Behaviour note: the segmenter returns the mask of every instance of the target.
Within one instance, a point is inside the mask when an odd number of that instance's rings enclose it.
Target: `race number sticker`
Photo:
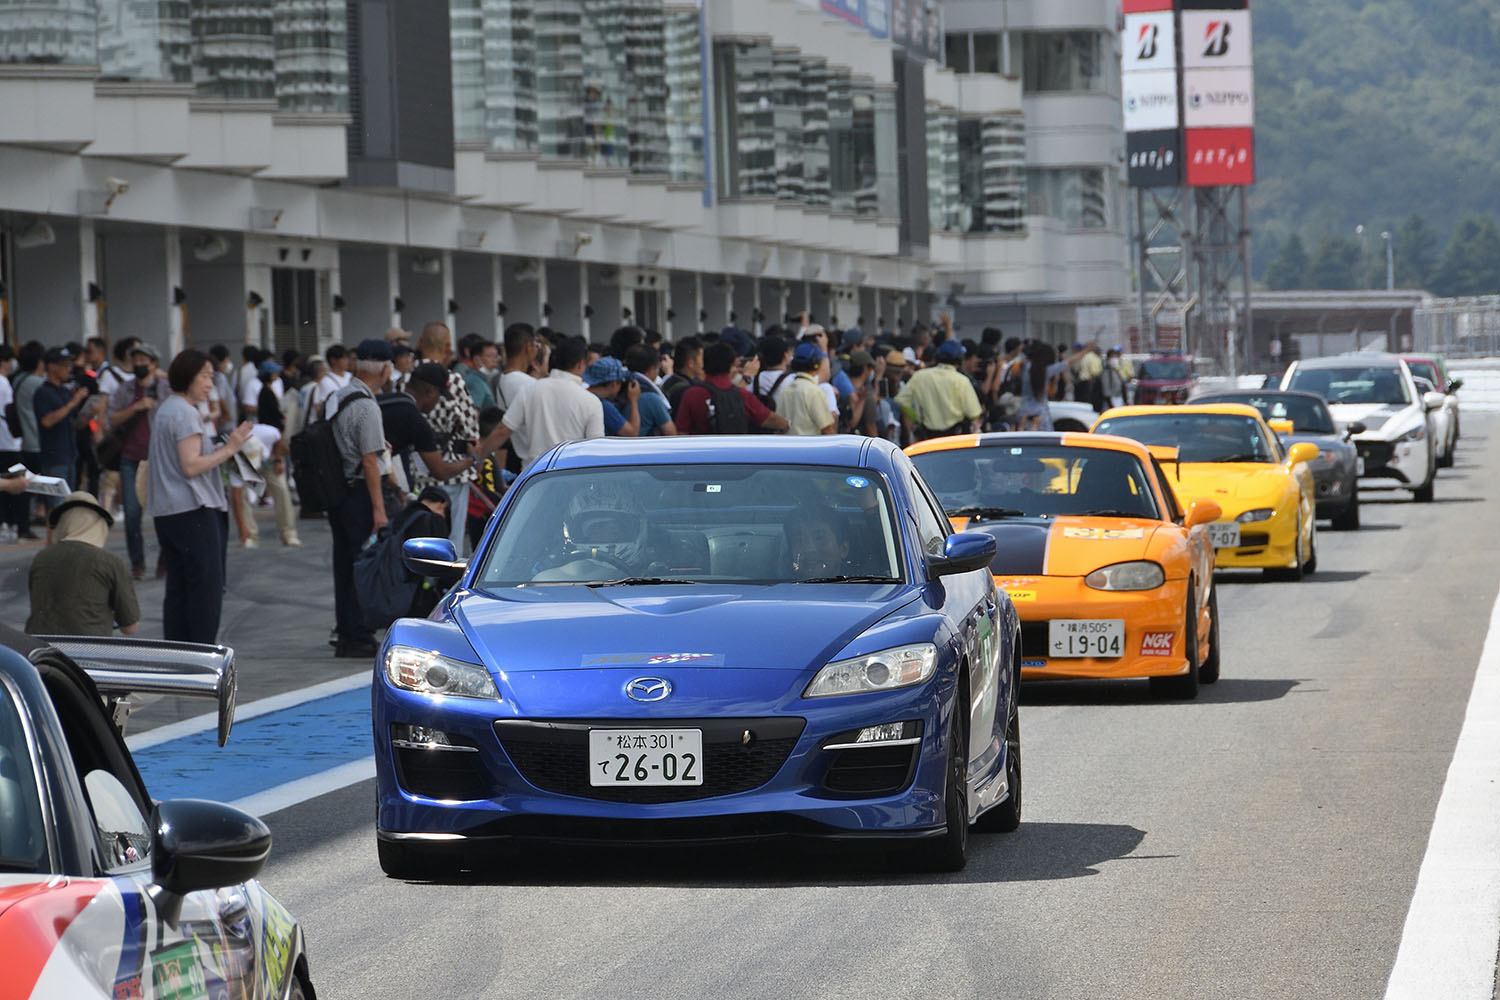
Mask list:
[[[867,478],[856,476],[850,476],[846,478],[846,484],[854,488],[859,489],[867,487],[870,484]]]

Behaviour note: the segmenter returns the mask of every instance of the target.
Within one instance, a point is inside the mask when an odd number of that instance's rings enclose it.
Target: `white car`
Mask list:
[[[1414,374],[1414,381],[1424,397],[1430,393],[1442,396],[1445,404],[1431,411],[1430,416],[1435,456],[1435,463],[1438,468],[1448,468],[1454,464],[1454,454],[1456,447],[1456,398],[1441,393],[1429,379]]]
[[[1371,353],[1296,361],[1283,376],[1281,389],[1315,392],[1326,400],[1336,421],[1351,431],[1363,465],[1361,479],[1393,479],[1412,490],[1415,502],[1432,502],[1439,450],[1432,414],[1443,406],[1444,397],[1439,393],[1422,394],[1406,363],[1397,356]]]

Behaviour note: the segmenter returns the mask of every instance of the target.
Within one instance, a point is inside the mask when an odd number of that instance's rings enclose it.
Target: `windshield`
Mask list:
[[[1411,402],[1406,383],[1399,369],[1388,365],[1301,369],[1296,370],[1285,388],[1316,393],[1331,404],[1385,404],[1406,405]]]
[[[630,584],[720,582],[763,584],[810,580],[834,582],[847,577],[900,581],[899,535],[885,481],[868,470],[794,465],[653,465],[554,471],[530,478],[510,505],[473,583],[480,589],[555,584]]]
[[[5,684],[0,681],[0,873],[46,871],[47,848],[37,783],[28,746],[28,740],[16,706]]]
[[[1158,518],[1158,509],[1149,486],[1148,474],[1136,456],[1110,449],[1050,445],[996,446],[926,452],[911,459],[951,516],[968,516],[978,520],[1023,516],[1093,515]]]
[[[1148,445],[1170,446],[1179,448],[1179,461],[1185,463],[1240,462],[1276,462],[1276,454],[1256,418],[1232,414],[1164,412],[1112,418],[1102,421],[1094,432],[1121,435]]]
[[[1189,379],[1191,372],[1187,362],[1180,360],[1168,360],[1156,359],[1142,362],[1138,375],[1138,379],[1158,381]]]
[[[1435,387],[1442,384],[1436,365],[1430,361],[1420,360],[1408,360],[1407,365],[1414,376],[1427,379]]]
[[[1307,434],[1336,434],[1331,413],[1320,399],[1303,396],[1244,393],[1240,394],[1217,394],[1212,398],[1217,402],[1233,402],[1255,407],[1266,420],[1292,420],[1296,432]]]

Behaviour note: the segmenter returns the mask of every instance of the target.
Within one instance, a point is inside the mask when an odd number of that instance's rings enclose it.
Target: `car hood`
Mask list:
[[[1292,475],[1283,465],[1271,463],[1183,463],[1177,471],[1168,462],[1167,479],[1184,506],[1199,498],[1209,499],[1219,503],[1227,521],[1246,509],[1274,504],[1292,481]]]
[[[637,669],[668,666],[749,668],[803,671],[840,653],[850,642],[918,600],[918,589],[908,584],[874,585],[789,584],[727,587],[714,584],[596,589],[580,586],[517,588],[495,593],[469,592],[458,596],[447,611],[485,665],[498,674],[626,667]]]
[[[1358,421],[1364,424],[1368,434],[1382,430],[1387,423],[1413,410],[1410,405],[1396,404],[1330,404],[1329,409],[1336,420],[1345,425]],[[1374,434],[1377,438],[1382,435]]]
[[[1055,518],[1028,518],[963,523],[962,518],[954,522],[958,530],[986,533],[996,538],[998,550],[990,570],[996,577],[1055,576],[1084,576],[1104,566],[1143,558],[1161,522],[1148,519],[1062,516]]]

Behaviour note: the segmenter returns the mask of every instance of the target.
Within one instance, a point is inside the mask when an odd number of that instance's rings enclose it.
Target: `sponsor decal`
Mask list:
[[[677,664],[685,664],[707,666],[722,666],[724,662],[724,654],[684,652],[662,652],[660,653],[634,653],[586,654],[582,657],[581,666],[586,667],[615,666],[643,666]]]
[[[113,990],[113,1000],[143,1000],[142,980],[140,975],[135,975],[116,980]]]
[[[1183,176],[1181,134],[1177,129],[1131,132],[1126,137],[1129,184],[1136,187],[1176,187],[1181,185]]]
[[[1046,665],[1046,659],[1027,659],[1022,661],[1021,666],[1024,668],[1044,668]]]
[[[1173,0],[1123,0],[1123,12],[1127,15],[1135,13],[1162,12],[1170,12],[1173,8]]]
[[[1109,529],[1086,527],[1063,527],[1063,537],[1068,538],[1094,540],[1106,540],[1139,539],[1144,537],[1144,529],[1139,528],[1125,529]]]
[[[1128,133],[1175,129],[1178,124],[1178,93],[1176,72],[1172,69],[1151,69],[1131,72],[1123,76],[1124,127]]]
[[[1156,632],[1147,632],[1143,635],[1140,652],[1144,656],[1170,656],[1175,635],[1175,631],[1160,631]]]
[[[1254,183],[1254,145],[1253,130],[1248,128],[1216,128],[1212,129],[1188,129],[1185,133],[1185,171],[1187,184],[1191,186],[1222,186],[1249,185]]]
[[[1190,128],[1209,127],[1251,127],[1254,123],[1254,83],[1252,69],[1231,69],[1217,70],[1189,70],[1184,72],[1184,86],[1186,98],[1184,114],[1185,125]]]
[[[1038,592],[1033,589],[1010,589],[1006,588],[1006,592],[1013,603],[1034,602],[1038,599]]]
[[[1250,68],[1253,64],[1250,14],[1248,10],[1210,10],[1206,11],[1183,11],[1181,26],[1183,34],[1183,64],[1185,69],[1206,68]]]
[[[869,483],[867,478],[856,476],[851,476],[846,478],[846,484],[857,489],[868,487]]]
[[[1126,74],[1148,70],[1174,69],[1176,58],[1176,38],[1175,19],[1170,12],[1126,15],[1121,36],[1122,72]]]
[[[285,909],[268,896],[262,894],[263,915],[260,954],[260,975],[266,997],[279,996],[291,967],[294,923]]]
[[[196,941],[189,940],[156,951],[151,954],[153,988],[154,996],[160,1000],[197,1000],[208,996],[208,988],[199,959]]]

